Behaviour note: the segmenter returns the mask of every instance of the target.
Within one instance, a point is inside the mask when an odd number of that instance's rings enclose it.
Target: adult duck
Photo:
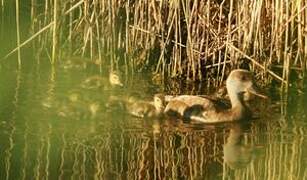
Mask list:
[[[232,71],[229,75],[226,81],[226,86],[227,90],[231,103],[231,107],[228,107],[210,97],[206,97],[189,95],[182,95],[172,98],[166,106],[164,112],[171,115],[175,114],[187,119],[195,120],[200,121],[206,123],[212,123],[227,122],[236,121],[251,117],[251,111],[245,103],[244,98],[244,93],[251,93],[257,95],[261,97],[266,98],[266,97],[262,95],[257,93],[254,86],[253,77],[252,73],[246,70],[238,69]]]

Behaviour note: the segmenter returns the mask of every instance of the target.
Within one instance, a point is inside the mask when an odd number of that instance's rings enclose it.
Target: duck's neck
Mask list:
[[[240,94],[238,93],[232,92],[230,91],[228,92],[231,103],[232,108],[239,107],[243,107],[244,105],[243,100]]]
[[[248,108],[245,104],[243,96],[243,93],[239,93],[231,92],[232,91],[228,92],[230,98],[231,104],[231,110],[234,116],[235,116],[234,119],[240,119],[245,118],[249,116],[250,116],[250,112]]]
[[[156,112],[158,113],[162,113],[164,111],[164,107],[163,106],[159,106],[155,105]]]

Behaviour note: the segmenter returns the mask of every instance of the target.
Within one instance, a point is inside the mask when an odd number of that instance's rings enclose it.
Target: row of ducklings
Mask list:
[[[122,87],[123,85],[118,71],[110,71],[108,78],[100,75],[94,75],[87,78],[80,82],[81,91],[79,88],[68,90],[67,95],[64,99],[59,99],[61,100],[51,102],[47,101],[43,101],[43,106],[47,108],[51,108],[52,106],[56,108],[56,112],[60,117],[69,118],[67,117],[82,118],[92,118],[96,117],[97,113],[102,110],[100,101],[95,98],[91,97],[89,93],[85,91],[84,93],[83,89],[94,90],[102,89],[103,90],[109,90],[115,87]]]
[[[186,119],[200,121],[206,123],[211,123],[235,121],[250,118],[252,113],[245,101],[252,94],[265,98],[267,97],[260,94],[256,91],[252,73],[246,70],[238,69],[231,72],[226,81],[226,87],[230,102],[230,106],[215,98],[203,95],[183,95],[175,96],[156,94],[152,102],[143,101],[130,97],[125,100],[125,107],[128,113],[134,116],[145,118],[146,117],[150,118],[163,116],[163,115],[180,117]]]

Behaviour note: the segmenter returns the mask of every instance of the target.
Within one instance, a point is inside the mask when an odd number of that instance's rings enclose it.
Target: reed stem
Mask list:
[[[21,59],[20,44],[20,29],[19,14],[19,0],[15,0],[15,3],[16,7],[15,5],[16,15],[16,31],[17,43],[16,41],[17,45],[17,52],[18,64],[18,68],[21,68]]]

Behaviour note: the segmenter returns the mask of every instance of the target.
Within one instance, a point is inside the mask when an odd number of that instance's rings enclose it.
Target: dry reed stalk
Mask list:
[[[232,45],[230,44],[228,44],[230,48],[234,49],[236,51],[249,60],[253,62],[252,63],[256,64],[255,65],[263,70],[265,70],[265,67],[252,58],[245,54],[244,53],[244,52],[238,49]],[[267,72],[278,80],[279,80],[283,83],[287,83],[286,82],[282,77],[280,77],[275,73],[273,71],[267,70]]]
[[[58,13],[58,0],[54,0],[53,3],[53,20],[54,24],[53,22],[52,35],[52,56],[51,63],[54,64],[56,62],[57,56],[58,51],[57,50],[58,42],[57,37],[59,33],[58,32],[58,16],[59,16]]]
[[[219,10],[219,21],[217,30],[217,34],[221,34],[221,24],[223,21],[222,22],[223,13],[222,15],[223,9],[223,5],[224,7],[225,0],[223,0],[220,5]],[[216,78],[219,82],[220,71],[220,68],[222,56],[222,52],[220,49],[218,52],[218,66]],[[221,40],[218,36],[217,43],[219,45],[221,44]],[[214,61],[213,59],[213,63],[215,63]]]
[[[29,38],[25,41],[22,43],[17,47],[8,53],[3,59],[6,59],[14,53],[19,49],[24,46],[31,42],[32,42],[32,40],[39,36],[41,34],[45,31],[52,27],[54,24],[52,21],[51,23],[41,29],[36,33]]]
[[[228,44],[229,43],[231,38],[231,34],[230,33],[232,29],[231,22],[233,11],[233,0],[230,0],[230,8],[229,6],[230,11],[228,15],[228,19],[227,34],[226,42],[224,43]],[[225,71],[226,63],[223,63],[222,72],[221,77],[219,81],[220,81],[220,85],[223,80],[225,75]],[[226,56],[228,53],[228,46],[226,46],[225,53],[226,55],[224,56],[224,60],[222,61],[226,62],[227,60],[227,56]]]
[[[165,40],[163,37],[162,40],[162,44],[161,51],[164,52],[166,51],[166,47],[169,43],[170,41],[170,37],[173,26],[173,21],[174,23],[175,16],[173,16],[170,21],[168,25],[169,25],[166,36]],[[164,71],[163,68],[164,69],[166,65],[165,64],[165,53],[161,53],[160,58],[159,56],[158,64],[157,64],[155,73],[158,73],[162,66],[162,72]]]
[[[21,59],[20,44],[20,28],[19,24],[20,26],[19,19],[19,0],[16,0],[15,2],[16,18],[16,31],[17,43],[16,41],[17,45],[17,49],[18,61],[18,67],[21,68]]]
[[[69,31],[68,35],[69,49],[70,54],[73,50],[72,51],[73,46],[72,48],[73,42],[72,40],[73,36],[73,16],[74,18],[73,13],[71,10],[69,14],[68,13],[69,19]],[[71,8],[69,8],[70,10],[73,6],[73,0],[70,0],[69,3],[69,7]]]

